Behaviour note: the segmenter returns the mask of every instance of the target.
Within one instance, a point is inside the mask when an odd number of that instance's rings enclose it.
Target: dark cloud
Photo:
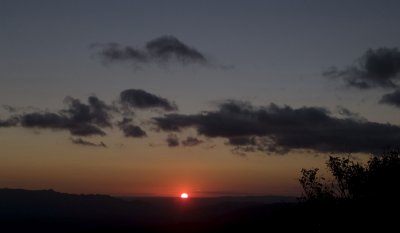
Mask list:
[[[107,147],[105,143],[101,142],[97,144],[98,143],[94,143],[89,141],[84,140],[81,138],[71,138],[71,142],[75,144],[86,146],[99,147],[107,148],[105,147]]]
[[[158,108],[162,109],[166,111],[172,111],[177,110],[177,106],[173,103],[166,99],[147,92],[143,90],[137,89],[127,89],[129,90],[122,91],[120,94],[120,98],[119,100],[122,105],[126,107],[131,107],[139,109],[143,109]]]
[[[397,90],[392,93],[386,94],[381,98],[380,103],[391,105],[396,107],[400,108],[400,90]]]
[[[82,124],[80,125],[76,125],[70,128],[69,127],[70,132],[72,135],[81,136],[93,136],[91,135],[105,136],[106,134],[105,132],[98,127],[93,125],[87,124]]]
[[[136,114],[132,111],[139,109],[150,109],[157,108],[166,111],[178,110],[176,105],[166,99],[147,92],[143,90],[129,89],[120,93],[119,99],[110,105],[101,100],[95,96],[89,96],[86,102],[68,96],[63,100],[65,107],[58,111],[43,111],[34,107],[22,108],[5,105],[1,106],[12,116],[0,120],[0,128],[11,127],[18,127],[40,129],[46,129],[68,131],[73,136],[85,137],[90,136],[106,136],[105,129],[114,127],[115,126],[121,130],[125,137],[133,137],[137,138],[146,137],[147,133],[140,127],[134,124],[132,117]],[[121,121],[114,121],[114,118],[123,117]],[[80,137],[75,143],[82,143]],[[175,144],[171,141],[171,145]]]
[[[245,137],[232,137],[228,139],[228,144],[236,146],[256,145],[257,144],[255,139],[257,138],[253,137],[249,137],[243,136]]]
[[[96,97],[91,95],[88,99],[88,104],[81,103],[80,100],[69,97],[66,97],[65,101],[67,108],[57,112],[36,112],[23,114],[19,117],[22,126],[29,128],[43,128],[63,130],[69,130],[72,135],[83,136],[99,135],[104,137],[105,133],[101,128],[106,127],[112,127],[111,116],[112,108],[107,105]]]
[[[0,119],[0,128],[13,127],[17,125],[19,120],[19,119],[15,117],[10,117],[12,118],[9,118],[5,120]]]
[[[399,87],[400,75],[400,52],[398,48],[381,48],[377,49],[370,49],[359,59],[357,64],[341,70],[334,67],[322,74],[327,77],[343,79],[346,85],[362,89],[367,89],[376,87],[387,88],[392,88]]]
[[[143,137],[147,136],[146,132],[140,127],[134,124],[132,118],[126,118],[127,116],[132,117],[134,114],[133,110],[142,109],[158,108],[167,111],[177,110],[176,105],[164,98],[152,94],[142,90],[129,89],[120,93],[119,104],[115,104],[109,105],[95,96],[89,96],[86,102],[67,96],[64,100],[65,107],[58,111],[42,111],[32,107],[26,108],[18,108],[6,105],[1,106],[10,113],[15,115],[4,120],[0,118],[0,127],[5,127],[20,126],[26,128],[51,129],[54,130],[64,130],[69,131],[71,135],[84,137],[93,135],[102,136],[106,135],[104,129],[116,126],[123,131],[125,137]],[[124,116],[123,120],[119,122],[113,122],[113,118],[117,116]],[[129,111],[129,114],[124,114]]]
[[[185,146],[195,146],[200,144],[204,142],[203,141],[198,139],[199,138],[189,136],[184,140],[183,139],[182,144]]]
[[[88,104],[84,104],[80,102],[80,100],[70,97],[66,97],[64,101],[68,106],[68,109],[62,111],[69,116],[70,120],[75,124],[90,123],[97,125],[101,127],[111,127],[111,116],[110,112],[112,109],[103,102],[93,95],[88,98]]]
[[[253,152],[260,151],[268,153],[275,153],[284,154],[290,152],[291,149],[289,148],[276,145],[273,140],[265,136],[234,136],[236,137],[232,137],[228,138],[228,141],[224,144],[233,146],[232,152],[239,155],[244,156],[248,152]]]
[[[179,146],[179,140],[176,134],[169,134],[166,139],[166,141],[169,147],[175,147]]]
[[[23,127],[30,127],[45,128],[62,129],[66,129],[69,127],[70,123],[70,119],[66,116],[56,113],[50,113],[46,112],[42,113],[36,112],[35,113],[31,113],[23,114],[21,117],[21,123]]]
[[[197,126],[199,121],[200,123],[201,121],[202,115],[191,115],[173,114],[169,114],[162,117],[156,117],[152,119],[154,120],[156,125],[162,130],[167,131],[174,131],[178,132],[183,128],[191,127],[193,126]]]
[[[159,60],[164,61],[176,60],[183,63],[191,63],[195,62],[200,63],[207,63],[205,56],[195,49],[188,46],[183,43],[174,36],[162,36],[160,37],[148,42],[146,45],[146,49],[152,57]]]
[[[139,127],[140,126],[131,125],[127,125],[122,128],[122,129],[126,137],[143,137],[147,136],[146,132]]]
[[[192,127],[197,129],[198,134],[213,138],[226,138],[228,144],[246,151],[259,151],[285,153],[294,149],[314,150],[320,152],[362,152],[373,153],[400,143],[400,126],[370,122],[354,118],[335,118],[327,109],[314,107],[304,107],[296,109],[286,106],[281,107],[274,104],[264,107],[255,107],[248,103],[229,101],[220,105],[217,111],[210,111],[192,115],[168,114],[163,117],[152,118],[160,130],[178,132],[182,129]]]
[[[128,118],[124,118],[122,121],[118,122],[119,129],[120,128],[123,132],[125,137],[146,137],[147,135],[145,131],[138,126],[136,126],[132,124],[133,120]]]
[[[21,116],[20,120],[23,127],[30,128],[43,128],[59,130],[69,130],[72,135],[82,136],[86,136],[97,135],[103,136],[106,134],[98,127],[90,124],[79,122],[74,122],[74,119],[57,113],[28,113]]]
[[[185,44],[175,37],[173,36],[161,36],[146,43],[145,47],[141,49],[137,49],[130,46],[124,46],[117,43],[95,44],[89,46],[93,49],[98,50],[97,55],[104,63],[121,62],[129,62],[137,66],[154,63],[161,63],[165,64],[173,62],[178,62],[184,64],[194,63],[201,64],[207,64],[208,62],[205,56],[197,50]]]

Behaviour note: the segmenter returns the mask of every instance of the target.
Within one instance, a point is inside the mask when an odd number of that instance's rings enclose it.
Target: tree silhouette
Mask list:
[[[302,226],[302,230],[306,230],[310,232],[368,232],[372,231],[381,232],[390,232],[394,229],[398,229],[398,211],[400,207],[400,150],[392,150],[381,154],[372,156],[366,163],[362,164],[347,156],[330,156],[326,163],[331,178],[326,178],[319,176],[317,168],[313,169],[302,169],[302,175],[299,181],[303,188],[303,196],[297,221],[298,226]]]
[[[381,156],[374,156],[365,164],[360,164],[349,157],[336,157],[330,156],[326,164],[334,180],[329,180],[323,177],[318,176],[318,169],[301,169],[302,176],[299,180],[303,188],[303,199],[307,201],[347,200],[366,200],[370,201],[377,200],[396,201],[399,196],[400,176],[400,150],[394,150],[383,153]]]

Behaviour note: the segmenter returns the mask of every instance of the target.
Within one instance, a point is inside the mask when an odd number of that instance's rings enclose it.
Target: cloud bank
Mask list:
[[[89,96],[86,103],[74,98],[67,96],[64,100],[65,107],[58,111],[43,111],[32,108],[30,112],[23,111],[21,114],[15,107],[11,112],[15,115],[4,120],[0,118],[0,127],[17,127],[41,129],[62,130],[68,130],[72,136],[88,137],[86,136],[106,136],[106,130],[117,126],[122,132],[125,137],[132,137],[139,138],[147,136],[146,132],[139,126],[133,124],[133,119],[124,117],[127,109],[129,110],[131,116],[134,115],[134,111],[152,109],[156,108],[162,111],[170,111],[177,110],[177,106],[173,102],[140,89],[128,89],[121,92],[118,100],[112,104],[107,104],[95,96]],[[83,144],[81,140],[73,139],[74,144]],[[115,121],[114,118],[123,118],[119,121]],[[12,109],[12,106],[7,107]]]
[[[280,106],[273,103],[266,106],[255,106],[250,103],[231,100],[220,103],[215,110],[204,111],[194,114],[166,113],[177,109],[176,105],[164,98],[139,89],[128,89],[121,92],[118,101],[109,105],[95,96],[90,96],[86,102],[67,96],[64,101],[65,107],[58,111],[38,111],[18,113],[4,120],[0,120],[0,127],[19,127],[41,129],[66,130],[73,136],[72,142],[79,145],[105,147],[104,143],[92,143],[81,138],[91,136],[105,136],[108,129],[115,127],[120,130],[124,137],[140,139],[147,136],[146,131],[134,123],[137,116],[135,112],[139,110],[158,109],[165,112],[161,115],[141,120],[150,120],[150,130],[167,133],[166,143],[170,147],[176,147],[181,145],[185,147],[195,146],[204,142],[196,137],[201,136],[207,139],[222,138],[234,153],[256,152],[285,154],[293,150],[302,150],[320,152],[355,152],[376,153],[388,148],[396,146],[400,143],[400,126],[371,122],[345,108],[338,106],[337,115],[333,114],[325,108],[317,107],[309,107],[293,108],[289,106]],[[393,93],[383,96],[381,102],[399,107],[400,94],[398,90]],[[189,136],[180,142],[181,131],[190,128],[196,130],[198,136]],[[127,117],[124,113],[126,107],[134,113]]]
[[[199,134],[211,138],[227,138],[227,144],[233,146],[236,150],[286,153],[294,149],[310,150],[321,152],[361,152],[374,153],[398,144],[400,140],[400,127],[394,125],[377,123],[365,121],[358,118],[340,118],[333,116],[327,109],[315,107],[304,107],[296,109],[286,106],[279,106],[274,104],[264,107],[256,107],[248,103],[233,101],[228,101],[218,106],[217,111],[208,111],[198,114],[187,115],[177,114],[167,114],[162,117],[153,118],[154,124],[161,130],[168,132],[179,132],[186,128],[195,128]]]

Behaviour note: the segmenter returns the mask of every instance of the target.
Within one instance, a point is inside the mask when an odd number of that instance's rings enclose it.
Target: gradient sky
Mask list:
[[[369,49],[389,48],[394,55],[393,60],[400,64],[399,52],[400,32],[398,28],[400,3],[396,1],[176,1],[45,1],[0,0],[0,105],[7,106],[0,109],[0,121],[15,116],[20,120],[28,113],[57,112],[65,108],[64,97],[69,96],[86,103],[88,96],[95,96],[109,105],[115,105],[122,91],[130,89],[142,90],[175,103],[179,110],[173,113],[189,116],[215,111],[228,100],[243,101],[256,108],[274,103],[282,110],[286,105],[295,110],[304,107],[329,109],[331,119],[352,119],[356,122],[373,123],[382,128],[389,124],[394,132],[387,141],[399,142],[399,109],[393,101],[380,101],[382,96],[399,89],[397,85],[389,87],[380,84],[364,89],[348,85],[347,80],[371,81],[368,71],[362,70],[353,77],[348,68],[357,67],[359,58]],[[167,113],[157,107],[142,110],[134,109],[133,123],[146,131],[147,137],[125,137],[117,126],[104,129],[107,135],[86,137],[73,135],[67,130],[48,127],[26,127],[20,122],[8,127],[0,127],[0,187],[39,189],[54,189],[65,192],[82,193],[102,193],[118,195],[176,195],[183,191],[198,195],[297,195],[301,192],[298,182],[301,168],[322,167],[329,151],[312,147],[281,153],[266,151],[235,151],[229,137],[205,135],[197,132],[199,122],[179,132],[175,132],[180,142],[188,136],[196,137],[203,142],[198,145],[169,147],[165,139],[172,132],[165,132],[152,121],[153,117],[164,117]],[[100,53],[111,42],[141,50],[150,41],[163,36],[172,36],[202,54],[208,60],[205,65],[197,62],[159,61],[138,64],[129,59],[125,61],[113,60],[105,62]],[[104,142],[106,148],[72,143],[71,139],[94,143]],[[398,84],[399,65],[392,76],[378,76]],[[323,73],[337,66],[336,78],[328,78]],[[340,114],[344,109],[349,110],[349,114]],[[120,120],[117,115],[112,122]]]

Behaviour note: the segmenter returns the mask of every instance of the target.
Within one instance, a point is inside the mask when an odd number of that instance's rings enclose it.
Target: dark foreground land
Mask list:
[[[396,222],[400,212],[391,214],[383,212],[385,208],[380,208],[379,204],[367,207],[360,204],[351,204],[351,207],[341,204],[324,206],[320,204],[316,206],[298,203],[295,198],[281,197],[201,198],[193,198],[189,200],[183,200],[176,198],[134,198],[124,199],[101,195],[76,195],[59,193],[51,190],[41,191],[33,191],[9,189],[0,189],[0,232],[135,232],[287,232],[345,232],[349,231],[360,232],[367,230],[376,230],[383,233],[392,226],[398,227]]]
[[[59,193],[51,190],[33,191],[10,189],[0,189],[0,219],[1,227],[0,232],[138,232],[218,232],[245,227],[251,222],[262,221],[274,211],[295,201],[295,198],[285,197],[253,197],[195,198],[184,200],[177,198],[118,198],[102,195],[78,195]]]

